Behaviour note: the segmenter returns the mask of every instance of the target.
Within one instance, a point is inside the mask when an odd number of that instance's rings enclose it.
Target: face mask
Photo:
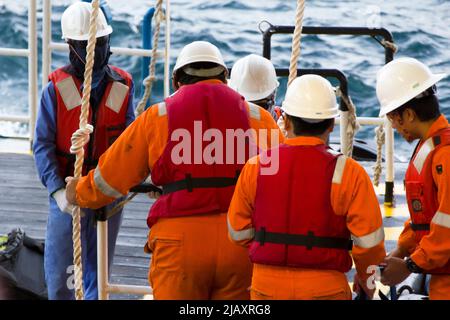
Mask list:
[[[110,49],[109,37],[103,37],[97,39],[95,51],[92,85],[93,88],[96,88],[105,75],[105,68],[107,65],[111,54]],[[77,77],[82,78],[84,77],[85,65],[87,50],[86,52],[87,41],[74,41],[69,43],[70,49],[70,53],[69,57],[71,65],[75,70]]]

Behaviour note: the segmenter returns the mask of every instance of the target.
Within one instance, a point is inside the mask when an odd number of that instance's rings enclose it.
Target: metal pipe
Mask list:
[[[170,87],[171,83],[170,78],[171,80],[170,71],[170,60],[171,38],[171,31],[170,24],[171,26],[170,9],[170,0],[166,0],[166,11],[165,15],[166,19],[165,30],[165,48],[164,75],[164,96],[165,98],[169,96],[170,94]]]
[[[142,295],[150,295],[154,292],[153,291],[151,287],[143,286],[119,285],[117,284],[110,284],[108,287],[108,292],[111,293],[124,293]]]
[[[37,7],[36,0],[29,0],[28,25],[28,45],[29,49],[28,64],[28,71],[29,93],[29,125],[30,147],[30,151],[33,142],[37,110],[38,79],[38,64],[37,41],[37,34],[36,30],[37,26],[37,13],[36,15]]]
[[[385,41],[394,42],[392,34],[386,29],[382,28],[347,27],[316,27],[304,26],[302,30],[302,34],[327,35],[345,35],[368,36],[372,36],[374,37],[379,36],[383,37]],[[293,26],[277,26],[271,25],[268,29],[263,32],[263,56],[269,59],[271,58],[271,38],[273,34],[293,34],[295,27]],[[385,51],[385,62],[387,63],[393,60],[394,56],[394,51],[388,47],[384,47]]]
[[[394,144],[394,133],[391,122],[386,119],[385,122],[385,129],[386,133],[385,138],[385,147],[386,161],[385,184],[385,193],[384,204],[387,206],[393,206],[394,204]]]
[[[357,122],[361,125],[374,126],[378,126],[382,124],[384,124],[384,119],[380,118],[372,117],[357,117]],[[335,124],[340,125],[341,123],[340,117],[335,119]]]
[[[111,47],[111,51],[115,54],[120,55],[138,56],[145,57],[151,57],[151,50],[147,50],[135,48],[112,47]],[[61,43],[51,42],[49,46],[50,50],[61,51],[69,51],[68,45],[64,43]],[[157,53],[157,57],[163,56],[163,52],[159,51]]]
[[[25,123],[29,123],[30,119],[30,117],[28,116],[24,116],[6,115],[0,115],[0,121],[16,122]]]
[[[108,221],[97,221],[97,260],[98,268],[97,266],[98,288],[98,300],[105,300],[109,299],[108,289],[109,285],[108,276]]]
[[[7,48],[0,48],[0,56],[5,56],[24,57],[28,57],[30,53],[29,49],[25,49]]]
[[[151,50],[152,46],[152,21],[155,11],[155,7],[151,7],[144,16],[142,24],[142,43],[143,49],[147,50]],[[143,57],[142,62],[142,69],[141,73],[143,82],[145,78],[149,75],[149,71],[150,57]],[[142,83],[141,89],[144,93],[144,85]]]
[[[48,83],[48,77],[51,71],[51,51],[50,47],[51,39],[51,19],[52,9],[51,0],[43,0],[43,17],[42,48],[42,88]]]

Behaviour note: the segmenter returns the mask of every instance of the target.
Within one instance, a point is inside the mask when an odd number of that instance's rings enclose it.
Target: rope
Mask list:
[[[144,81],[145,85],[145,89],[144,94],[137,106],[135,112],[136,117],[143,113],[148,100],[151,94],[153,82],[156,80],[155,72],[157,52],[158,45],[160,33],[160,26],[161,22],[165,19],[164,15],[162,11],[162,6],[163,0],[158,0],[156,4],[155,15],[155,32],[153,36],[153,45],[150,64],[149,65],[149,75]],[[112,216],[120,210],[139,193],[132,193],[130,196],[118,203],[112,208],[108,214],[108,216]]]
[[[288,87],[297,76],[297,68],[298,60],[300,56],[301,52],[301,40],[303,25],[303,20],[306,0],[297,0],[297,5],[295,23],[295,27],[293,36],[292,49],[290,64],[289,72]]]
[[[374,173],[373,182],[375,186],[378,186],[379,184],[380,179],[382,171],[382,148],[385,142],[385,135],[384,126],[383,124],[381,125],[375,129],[377,146],[377,158],[374,168],[373,166]]]
[[[89,114],[89,103],[91,91],[92,77],[92,73],[94,61],[97,27],[96,21],[98,16],[99,8],[99,0],[92,0],[92,11],[90,19],[89,39],[88,39],[86,63],[84,77],[84,85],[81,110],[79,124],[79,128],[72,136],[71,140],[72,144],[70,151],[76,154],[76,158],[74,174],[75,179],[82,177],[82,170],[84,159],[84,146],[89,140],[89,136],[93,131],[93,127],[87,123]],[[81,243],[80,206],[75,206],[72,212],[72,230],[73,252],[74,275],[75,285],[75,295],[77,300],[83,300],[83,283],[82,276]]]
[[[149,76],[144,80],[145,88],[144,94],[142,98],[138,104],[135,111],[136,117],[140,115],[145,109],[147,102],[150,97],[153,83],[156,79],[155,73],[157,52],[160,32],[160,25],[162,20],[164,20],[164,15],[162,11],[162,6],[163,0],[157,0],[155,14],[155,32],[153,36],[153,46],[151,56],[151,60],[149,66]]]
[[[347,157],[351,157],[353,151],[354,137],[356,133],[360,127],[357,121],[356,112],[356,108],[350,96],[344,94],[338,86],[336,89],[336,96],[340,97],[347,107],[348,111],[348,121],[346,131],[347,138],[348,142],[347,149],[342,151]]]

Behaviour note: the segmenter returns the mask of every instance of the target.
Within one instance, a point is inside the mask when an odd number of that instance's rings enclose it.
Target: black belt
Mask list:
[[[429,231],[430,229],[430,224],[415,224],[411,222],[410,223],[411,229],[414,231]]]
[[[266,232],[264,227],[260,230],[255,232],[255,241],[259,242],[263,246],[265,242],[270,243],[292,245],[305,246],[309,251],[314,247],[336,249],[351,250],[353,245],[352,240],[343,238],[325,237],[315,236],[313,232],[309,231],[307,235],[280,233]]]
[[[194,188],[222,188],[226,187],[235,186],[237,182],[240,172],[236,171],[236,176],[232,178],[228,177],[214,177],[196,178],[192,178],[190,174],[186,174],[186,179],[181,180],[170,183],[162,186],[163,191],[163,195],[183,190],[188,190],[188,192],[192,192]]]

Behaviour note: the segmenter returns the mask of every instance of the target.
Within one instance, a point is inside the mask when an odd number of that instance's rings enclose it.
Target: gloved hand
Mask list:
[[[287,137],[287,131],[285,130],[285,126],[284,117],[282,116],[280,116],[277,121],[277,124],[279,127],[284,136]]]
[[[72,215],[72,211],[74,207],[74,206],[67,201],[66,196],[66,190],[65,188],[61,188],[52,194],[52,196],[55,200],[56,201],[59,208],[62,212]]]

